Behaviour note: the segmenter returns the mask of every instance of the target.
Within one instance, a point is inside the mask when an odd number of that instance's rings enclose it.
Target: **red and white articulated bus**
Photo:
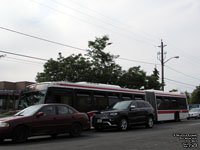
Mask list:
[[[114,85],[101,84],[81,82],[74,83],[68,82],[42,82],[44,83],[39,83],[28,86],[25,91],[21,95],[19,102],[19,109],[21,109],[35,104],[52,103],[61,103],[70,105],[76,109],[81,112],[92,112],[88,115],[93,115],[92,111],[93,112],[105,109],[115,104],[116,102],[126,100],[146,100],[151,103],[155,110],[155,121],[178,120],[187,118],[188,114],[188,104],[185,95],[179,94],[166,93],[161,91],[151,91],[147,90],[147,91],[122,88],[120,86]]]

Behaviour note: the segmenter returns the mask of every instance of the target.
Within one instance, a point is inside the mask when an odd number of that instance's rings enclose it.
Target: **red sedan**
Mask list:
[[[85,129],[89,129],[90,123],[89,125],[89,120],[87,115],[79,112],[73,108],[67,105],[63,104],[42,104],[40,105],[34,105],[27,108],[17,113],[13,116],[12,117],[0,118],[0,141],[3,141],[5,139],[12,139],[12,141],[16,143],[25,142],[28,138],[29,137],[39,135],[50,135],[54,137],[62,133],[70,133],[71,136],[79,136],[81,135],[81,131]]]

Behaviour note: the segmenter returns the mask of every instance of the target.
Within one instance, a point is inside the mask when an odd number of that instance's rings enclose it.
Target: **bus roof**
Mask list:
[[[43,85],[45,84],[49,86],[47,87],[60,87],[65,88],[67,87],[75,89],[79,89],[94,90],[100,90],[105,91],[118,92],[141,94],[145,94],[145,92],[140,90],[124,88],[119,87],[121,86],[116,85],[104,84],[94,83],[82,82],[78,82],[74,83],[70,82],[59,81],[57,82],[45,82],[37,83],[29,86],[36,86]]]
[[[147,92],[154,92],[156,96],[167,96],[180,97],[185,98],[186,97],[185,94],[179,93],[181,94],[174,92],[167,92],[156,90],[144,90]]]

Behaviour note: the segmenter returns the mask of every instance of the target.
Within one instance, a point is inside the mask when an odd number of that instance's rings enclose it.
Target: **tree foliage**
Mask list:
[[[84,81],[88,81],[89,79],[91,70],[90,69],[91,63],[84,57],[80,54],[76,55],[72,55],[68,57],[64,58],[60,52],[58,57],[57,60],[50,59],[44,66],[44,72],[40,73],[37,74],[36,79],[37,82],[52,81],[69,81],[73,82]]]
[[[91,67],[91,76],[90,80],[91,82],[111,84],[117,84],[118,78],[121,72],[122,72],[121,68],[122,67],[115,63],[115,59],[119,57],[120,56],[113,55],[109,53],[104,52],[104,51],[107,46],[112,44],[113,43],[109,43],[109,37],[107,36],[103,36],[102,38],[98,38],[96,37],[95,41],[89,41],[88,44],[89,49],[87,54],[85,55],[88,56],[91,61],[92,66]]]
[[[140,66],[136,66],[138,67],[132,67],[127,70],[129,71],[123,71],[123,73],[120,79],[120,82],[119,82],[121,86],[127,88],[140,89],[144,88],[145,84],[146,74],[143,70],[140,70]]]
[[[191,95],[191,100],[189,101],[193,104],[200,104],[200,86],[197,86],[195,90],[193,91]]]
[[[105,48],[111,44],[108,36],[104,36],[100,38],[96,37],[94,41],[89,41],[88,44],[89,49],[85,55],[79,54],[76,55],[74,54],[64,58],[60,52],[57,60],[49,59],[44,65],[44,71],[40,73],[37,73],[36,80],[37,82],[54,81],[68,81],[75,82],[84,81],[89,82],[100,83],[120,85],[121,87],[139,89],[160,89],[161,85],[159,81],[159,71],[155,68],[151,76],[147,76],[145,71],[141,70],[140,66],[132,67],[127,70],[122,70],[121,66],[114,61],[120,56],[111,54],[109,52],[105,52]]]
[[[149,89],[160,90],[162,86],[162,85],[159,81],[159,71],[155,68],[154,67],[153,74],[151,75],[146,77],[146,84],[145,89]]]

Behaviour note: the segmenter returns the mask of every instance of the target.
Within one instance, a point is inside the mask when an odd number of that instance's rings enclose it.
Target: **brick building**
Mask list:
[[[33,82],[29,82],[25,81],[21,82],[13,82],[1,81],[0,84],[0,112],[9,111],[7,110],[12,110],[16,109],[17,105],[17,101],[20,95],[21,91],[25,89],[25,87],[31,84],[33,84]]]

